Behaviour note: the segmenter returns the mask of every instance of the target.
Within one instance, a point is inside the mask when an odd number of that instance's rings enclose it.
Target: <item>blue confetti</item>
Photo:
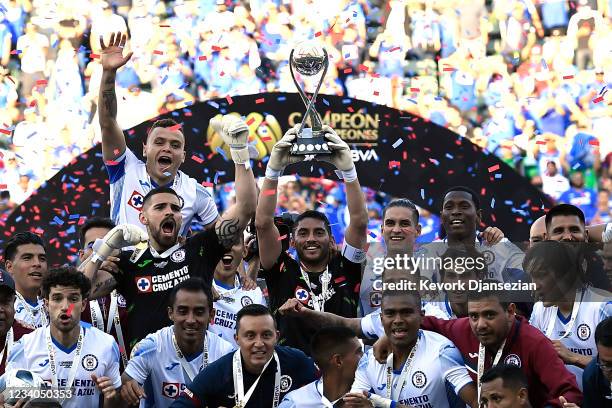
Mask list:
[[[216,150],[216,152],[220,154],[223,158],[223,159],[227,161],[227,157],[226,157],[225,153],[221,147],[217,147]]]
[[[277,99],[277,101],[284,101],[286,100],[286,96],[279,96]]]
[[[500,173],[496,174],[495,174],[494,178],[497,179],[502,179],[502,174],[498,174]]]
[[[370,231],[369,234],[369,236],[373,238],[377,238],[377,236],[374,232]]]
[[[328,102],[325,98],[322,98],[323,103],[327,106],[330,106],[329,100]]]
[[[493,208],[495,207],[495,200],[494,196],[491,200],[490,207]]]
[[[219,104],[213,101],[208,101],[207,103],[211,106],[215,108],[215,109],[219,109]]]
[[[422,187],[421,191],[420,189],[421,197],[424,201],[425,197],[425,191]]]
[[[167,75],[163,77],[161,81],[162,86],[166,81],[167,81],[168,77]]]
[[[77,219],[81,218],[80,217],[80,215],[78,214],[71,214],[69,217],[70,220]]]
[[[59,216],[54,216],[53,221],[55,224],[59,225],[63,225],[64,223],[65,222],[58,217]]]
[[[72,234],[76,232],[76,229],[74,225],[71,225],[70,228],[68,228],[65,232],[68,234]]]
[[[446,153],[446,157],[451,160],[455,159],[454,158],[454,156],[449,153]]]
[[[401,145],[403,143],[403,139],[399,138],[392,144],[392,146],[394,149]]]

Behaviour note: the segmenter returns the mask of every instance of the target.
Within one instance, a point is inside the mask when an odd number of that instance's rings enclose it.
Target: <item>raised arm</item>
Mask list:
[[[301,319],[303,323],[313,327],[319,328],[335,326],[346,327],[350,329],[360,338],[365,338],[365,337],[361,329],[361,318],[348,318],[327,312],[322,312],[313,310],[306,307],[294,297],[286,301],[278,310],[281,315]]]
[[[257,195],[254,177],[250,166],[247,142],[249,132],[248,127],[242,118],[232,115],[226,115],[221,118],[211,120],[211,125],[222,137],[224,141],[230,148],[231,156],[235,166],[235,176],[236,204],[230,209],[217,221],[215,228],[218,239],[224,247],[229,248],[234,244],[255,213]]]
[[[115,79],[117,69],[124,65],[131,57],[131,53],[124,57],[122,53],[127,40],[127,36],[119,32],[111,34],[109,45],[106,47],[101,36],[100,38],[101,54],[101,64],[103,68],[99,93],[98,108],[99,122],[102,133],[102,145],[103,159],[106,161],[111,161],[122,155],[126,148],[125,138],[116,120],[117,110],[117,102],[115,90]]]
[[[274,214],[277,202],[277,193],[278,179],[287,165],[303,160],[301,156],[290,156],[290,149],[293,141],[296,137],[297,131],[297,126],[287,131],[281,140],[276,143],[273,148],[266,169],[266,174],[260,194],[255,217],[255,223],[259,247],[260,262],[263,269],[270,269],[276,262],[281,253],[282,244],[279,238],[279,232],[274,223]]]

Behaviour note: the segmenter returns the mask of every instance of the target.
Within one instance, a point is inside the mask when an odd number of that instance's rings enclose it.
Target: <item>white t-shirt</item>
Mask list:
[[[112,163],[106,165],[110,180],[111,219],[117,224],[132,224],[144,228],[138,218],[142,205],[144,197],[150,190],[156,187],[147,174],[145,163],[136,157],[128,147],[125,152]],[[180,235],[185,236],[193,218],[199,219],[202,225],[211,224],[219,215],[212,194],[195,180],[179,170],[171,186],[185,202],[181,211],[183,220]]]
[[[132,352],[131,358],[126,369],[125,373],[142,385],[149,377],[154,395],[147,395],[147,401],[141,400],[140,407],[151,406],[153,402],[157,408],[169,407],[179,395],[191,382],[182,367],[174,347],[172,339],[174,331],[173,326],[169,326],[150,334],[136,345]],[[208,365],[225,355],[233,350],[232,345],[207,330],[205,339],[208,350]],[[197,356],[184,356],[196,376],[203,368],[203,355],[201,351]]]
[[[99,378],[105,376],[111,379],[115,388],[119,388],[121,384],[119,369],[119,352],[118,347],[113,337],[97,329],[86,323],[81,322],[83,340],[79,364],[73,385],[74,391],[73,397],[63,402],[62,407],[69,408],[98,407],[99,399],[101,394],[90,375],[94,374]],[[48,325],[25,335],[14,345],[9,356],[6,370],[17,369],[25,369],[40,375],[48,384],[52,384],[52,378],[46,339]],[[52,338],[60,388],[68,386],[67,381],[76,352],[76,343],[71,349],[67,349]]]
[[[215,317],[209,327],[209,331],[216,334],[224,340],[232,344],[233,348],[238,348],[234,338],[236,318],[238,311],[248,304],[259,304],[267,306],[263,293],[259,287],[253,290],[244,290],[241,286],[229,288],[216,280],[213,280],[213,287],[220,294],[220,299],[214,302]]]
[[[612,294],[592,287],[586,287],[571,331],[567,337],[561,339],[561,343],[572,352],[586,356],[593,357],[597,356],[597,350],[594,335],[596,327],[599,322],[612,315]],[[556,307],[544,307],[542,302],[537,302],[534,306],[529,323],[554,340],[560,339],[566,332],[571,316],[564,318]],[[566,365],[567,369],[575,375],[578,385],[582,390],[582,375],[584,370],[574,365]],[[550,322],[554,318],[555,324],[550,335],[546,333]]]
[[[319,379],[287,394],[280,403],[278,408],[320,408],[325,406],[322,401],[323,395],[323,388],[322,379]],[[332,404],[335,402],[327,400]]]
[[[17,50],[22,50],[21,67],[21,71],[30,74],[44,71],[46,62],[45,48],[49,48],[49,41],[45,36],[39,33],[36,33],[31,36],[27,35],[20,36],[17,42]]]
[[[37,304],[32,306],[26,299],[25,303],[16,297],[14,304],[15,311],[14,318],[36,328],[46,326],[48,322],[48,315],[46,310],[44,307],[44,303],[43,299],[38,299]]]
[[[419,330],[419,344],[404,386],[397,400],[401,404],[409,405],[414,408],[429,407],[444,408],[449,406],[446,389],[445,380],[451,384],[456,394],[466,385],[472,382],[459,351],[451,341],[439,334],[423,330]],[[372,350],[368,350],[359,362],[351,392],[369,391],[383,397],[387,398],[386,384],[387,380],[387,365],[378,363],[374,357]],[[392,388],[394,396],[401,386],[398,382],[401,373],[394,371],[392,378]]]
[[[381,308],[377,308],[377,309],[365,316],[360,320],[361,330],[365,337],[369,339],[376,339],[382,337],[385,333],[381,318]],[[425,315],[448,320],[448,314],[442,310],[432,302],[426,302],[422,301],[422,309]]]

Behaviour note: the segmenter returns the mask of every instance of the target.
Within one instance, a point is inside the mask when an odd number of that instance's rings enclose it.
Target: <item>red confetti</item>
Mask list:
[[[379,91],[375,91],[373,92],[374,96],[379,96]]]
[[[575,77],[572,75],[566,75],[562,77],[565,81],[566,80],[573,79]]]
[[[451,67],[443,67],[443,72],[451,72],[455,71],[455,68]]]
[[[538,145],[545,145],[546,143],[546,141],[542,140],[537,140],[536,143]]]
[[[74,303],[71,303],[68,308],[67,313],[68,316],[71,316],[73,310],[75,305]]]
[[[175,124],[177,125],[174,125],[168,128],[169,130],[174,131],[180,130],[181,126],[180,124]]]
[[[347,68],[342,71],[346,74],[348,74],[352,72],[352,68]]]
[[[208,182],[204,181],[201,184],[202,186],[207,187],[213,187],[213,183],[212,182]]]
[[[6,190],[7,188],[7,184],[0,184],[0,190]]]
[[[592,102],[594,103],[598,103],[602,102],[604,98],[602,97],[604,96],[600,96],[594,99],[593,100]]]
[[[255,102],[257,104],[259,104],[264,103],[265,99],[266,98],[258,98],[260,99],[256,99]]]
[[[252,117],[246,122],[247,126],[250,126],[253,122],[254,124],[255,119]]]
[[[11,135],[11,131],[7,129],[0,129],[0,133],[6,134],[7,135]]]
[[[217,46],[212,46],[212,50],[217,52],[220,51],[221,51],[221,47]]]
[[[500,167],[499,164],[496,164],[496,165],[489,167],[488,170],[489,173],[494,172],[498,170],[499,170]]]
[[[398,46],[394,47],[388,50],[388,52],[393,52],[399,50],[400,48],[401,47]]]
[[[359,65],[359,70],[366,72],[370,71],[368,70],[370,69],[366,66],[362,64]]]
[[[191,159],[195,161],[200,164],[203,163],[204,159],[201,158],[195,155],[192,155]]]
[[[277,240],[280,241],[286,238],[287,238],[287,234],[285,234],[283,235],[278,237]]]
[[[99,58],[100,58],[100,55],[99,54],[91,53],[90,54],[90,58],[94,59]]]
[[[354,109],[353,108],[349,106],[347,109],[349,112],[354,113]]]
[[[36,83],[36,85],[46,85],[48,83],[47,80],[37,80]]]
[[[400,168],[401,166],[400,162],[398,161],[389,161],[388,165],[389,167],[389,169],[396,168],[394,167]]]
[[[233,100],[229,94],[228,96],[227,94],[226,99],[229,105],[232,105],[233,104]]]
[[[319,32],[315,33],[315,37],[318,37],[322,35],[322,32],[321,31],[317,31]]]
[[[410,89],[411,92],[418,92],[416,93],[420,92],[420,88],[412,87]]]
[[[200,61],[207,60],[207,56],[201,55],[203,56],[199,56],[198,59]]]
[[[267,196],[276,195],[276,190],[274,189],[267,189],[262,192],[263,196]]]
[[[111,166],[119,164],[119,162],[118,161],[108,160],[107,161],[103,162],[107,165]]]
[[[590,140],[589,143],[591,145],[595,146],[599,146],[599,141],[596,139],[592,139],[594,140]]]
[[[155,55],[163,55],[163,52],[158,50],[154,50],[153,53]]]

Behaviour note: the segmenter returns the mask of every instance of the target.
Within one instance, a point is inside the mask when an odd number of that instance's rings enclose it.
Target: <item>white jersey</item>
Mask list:
[[[535,303],[530,320],[530,324],[537,328],[552,340],[557,340],[561,339],[561,343],[572,352],[591,357],[598,355],[594,337],[595,329],[599,322],[612,315],[612,294],[592,287],[586,287],[581,295],[582,300],[579,305],[575,320],[568,335],[563,337],[568,329],[571,316],[564,318],[556,307],[544,307],[542,302]],[[566,365],[567,369],[575,375],[579,386],[582,390],[582,375],[584,370],[574,365]],[[551,333],[547,333],[552,318],[555,320]]]
[[[150,378],[153,395],[148,395],[147,401],[141,400],[140,407],[150,406],[154,402],[155,407],[169,407],[179,395],[191,382],[183,369],[172,340],[174,330],[172,325],[163,328],[141,340],[132,351],[131,358],[126,369],[125,373],[142,385],[146,380]],[[208,353],[208,360],[206,365],[210,364],[233,350],[232,345],[207,330],[205,339]],[[195,375],[201,371],[204,365],[202,352],[195,356],[185,356],[186,361]]]
[[[126,148],[125,152],[111,163],[106,165],[110,180],[111,219],[117,224],[132,224],[144,228],[139,219],[144,197],[149,191],[157,186],[150,178],[147,172],[145,163],[136,157],[130,149]],[[211,224],[219,215],[213,198],[210,192],[195,180],[178,170],[174,182],[170,185],[184,201],[184,205],[181,211],[183,220],[181,228],[180,235],[185,236],[191,223],[194,218],[204,225]]]
[[[213,280],[213,287],[220,294],[220,299],[214,302],[214,307],[215,315],[209,327],[209,331],[216,334],[223,339],[231,343],[235,349],[237,345],[234,338],[236,318],[238,311],[248,304],[259,304],[267,306],[262,290],[258,287],[253,290],[245,290],[240,286],[228,287],[217,280]]]
[[[332,405],[327,405],[323,401],[323,383],[322,379],[319,379],[287,394],[281,402],[278,408],[314,408],[331,407],[336,402],[324,399]]]
[[[375,259],[380,258],[384,258],[386,255],[386,250],[383,243],[376,242],[369,245],[366,256],[366,260],[364,266],[360,288],[360,302],[358,312],[358,317],[366,316],[381,306],[382,291],[374,289],[375,287],[380,288],[379,284],[382,282],[382,271],[374,266]],[[374,282],[379,281],[378,284]]]
[[[499,243],[492,245],[483,244],[478,241],[474,242],[476,250],[483,254],[487,267],[487,275],[482,278],[496,280],[500,282],[516,282],[521,279],[525,282],[526,276],[523,270],[522,264],[525,254],[515,244],[504,238]],[[419,268],[421,272],[421,276],[429,279],[435,282],[440,282],[439,267],[441,256],[448,250],[448,245],[446,241],[436,241],[422,246],[414,256],[416,260],[421,257]]]
[[[444,408],[449,407],[445,382],[448,381],[457,395],[464,386],[472,382],[459,351],[450,340],[434,332],[419,330],[419,343],[406,379],[405,385],[398,384],[401,372],[393,370],[391,387],[394,396],[401,387],[401,392],[395,400],[401,404],[408,405],[415,408],[423,408],[427,407]],[[378,363],[374,357],[372,350],[368,350],[359,362],[351,392],[369,391],[387,399],[387,365]]]
[[[73,384],[73,396],[63,402],[62,407],[69,408],[98,407],[101,394],[91,377],[94,373],[98,378],[105,376],[111,379],[115,388],[119,388],[121,384],[119,369],[119,352],[118,347],[113,337],[81,321],[83,340],[77,368]],[[23,336],[13,347],[8,359],[6,370],[17,369],[26,369],[37,374],[50,385],[52,384],[52,375],[47,343],[47,334],[49,326],[39,328],[32,332]],[[71,349],[67,349],[54,339],[51,339],[52,346],[54,350],[59,389],[69,387],[68,380],[73,362],[77,353],[76,343]]]
[[[36,328],[46,326],[48,323],[48,315],[44,305],[43,299],[37,299],[37,303],[33,304],[24,299],[22,301],[17,295],[14,304],[15,313],[14,318]]]
[[[428,305],[431,305],[431,307],[436,307],[437,310],[440,310],[441,315],[428,314],[441,318],[445,320],[450,320],[458,318],[453,311],[450,302],[446,293],[443,293],[443,300],[439,301],[435,301],[427,302]]]
[[[365,337],[369,339],[376,339],[382,337],[385,333],[381,318],[381,308],[378,309],[360,319],[361,330]],[[422,302],[422,310],[426,316],[431,316],[447,320],[447,314],[441,310],[432,302]]]

